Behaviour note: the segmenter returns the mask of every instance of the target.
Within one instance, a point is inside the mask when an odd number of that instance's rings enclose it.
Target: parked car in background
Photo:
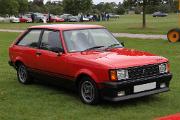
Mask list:
[[[34,15],[34,20],[37,22],[43,22],[47,20],[47,18],[41,13],[33,13]]]
[[[4,17],[0,17],[0,22],[5,22],[5,18]]]
[[[73,15],[69,14],[64,14],[59,17],[62,18],[63,18],[65,22],[68,22],[70,18],[72,18]]]
[[[31,23],[32,21],[32,19],[27,16],[23,16],[19,17],[19,19],[20,23]]]
[[[90,20],[88,21],[92,21],[93,19],[93,15],[89,15],[87,18]]]
[[[11,23],[20,23],[20,19],[14,16],[10,16],[12,17],[9,17]]]
[[[87,17],[83,17],[83,21],[86,22],[90,21],[91,20]]]
[[[81,19],[77,16],[69,16],[68,20],[69,18],[68,22],[79,22],[80,20]]]
[[[50,14],[50,19],[49,21],[49,16],[47,14],[46,18],[47,16],[47,22],[64,22],[65,20],[64,19],[59,17],[55,15]]]
[[[121,16],[114,13],[109,13],[109,17],[112,18],[119,18]]]
[[[155,12],[151,15],[154,17],[165,17],[169,15],[167,13],[159,12]]]
[[[31,84],[34,78],[41,78],[53,81],[58,80],[64,86],[68,86],[71,88],[76,88],[82,101],[87,104],[97,104],[101,98],[111,101],[120,101],[135,98],[146,96],[168,91],[170,82],[172,75],[170,71],[168,59],[146,52],[125,48],[121,42],[114,37],[109,31],[102,26],[96,25],[60,24],[62,25],[45,25],[30,27],[9,47],[9,57],[10,59],[9,64],[17,70],[17,77],[19,82],[23,84]]]

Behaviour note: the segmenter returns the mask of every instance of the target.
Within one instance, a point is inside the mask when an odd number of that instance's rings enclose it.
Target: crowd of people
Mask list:
[[[92,21],[109,21],[110,17],[111,16],[107,13],[103,12],[100,14],[94,14],[92,19],[94,20]]]

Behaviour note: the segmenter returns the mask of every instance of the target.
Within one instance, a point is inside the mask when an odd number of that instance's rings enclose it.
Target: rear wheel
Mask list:
[[[18,81],[23,84],[28,84],[32,83],[32,78],[31,80],[28,72],[25,66],[25,64],[24,66],[21,62],[21,64],[18,64],[17,69],[17,73]]]
[[[98,103],[99,101],[99,96],[98,87],[97,89],[96,85],[91,78],[87,77],[84,77],[84,79],[83,77],[79,83],[79,94],[81,99],[83,103],[88,104],[89,104],[93,105]]]
[[[177,29],[173,29],[168,32],[167,37],[169,41],[169,42],[173,42],[174,43],[180,41],[180,29],[175,28]]]

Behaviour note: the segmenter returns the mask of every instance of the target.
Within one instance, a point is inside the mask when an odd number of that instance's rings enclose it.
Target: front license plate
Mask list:
[[[141,91],[151,90],[156,88],[156,82],[152,82],[154,83],[150,83],[139,85],[134,86],[134,93],[143,92]]]

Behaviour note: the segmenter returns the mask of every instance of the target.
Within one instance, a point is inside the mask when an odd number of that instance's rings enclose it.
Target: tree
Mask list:
[[[33,2],[35,5],[42,6],[44,5],[44,0],[34,0]]]
[[[63,12],[63,7],[61,2],[56,3],[54,2],[49,2],[51,1],[47,2],[45,5],[46,9],[46,12],[53,14],[57,14],[56,15],[64,13]]]
[[[28,11],[28,0],[17,0],[19,5],[19,13],[24,14]]]
[[[134,7],[138,6],[142,6],[143,15],[142,16],[142,27],[145,28],[146,28],[146,9],[147,3],[152,3],[150,2],[151,0],[124,0],[129,3],[130,6],[131,4],[131,8],[133,6]],[[159,1],[157,0],[152,0],[153,3],[154,2]],[[162,0],[160,0],[160,1],[161,1]]]
[[[8,14],[9,15],[18,15],[19,8],[19,4],[18,4],[17,0],[0,0],[0,6],[1,10],[0,8],[0,14],[4,16]]]
[[[85,13],[91,10],[92,6],[92,0],[63,0],[63,5],[64,11],[65,13],[69,13],[75,15],[77,15],[79,13]]]
[[[119,6],[114,2],[108,3],[100,2],[99,4],[95,5],[95,9],[97,9],[101,12],[114,13],[116,12],[116,8]]]
[[[143,28],[146,28],[146,7],[147,1],[145,0],[143,0]]]
[[[92,10],[92,0],[81,0],[79,8],[81,13],[87,14],[88,13]]]
[[[118,12],[116,13],[122,15],[125,14],[125,10],[126,11],[124,7],[120,2],[116,10]]]

